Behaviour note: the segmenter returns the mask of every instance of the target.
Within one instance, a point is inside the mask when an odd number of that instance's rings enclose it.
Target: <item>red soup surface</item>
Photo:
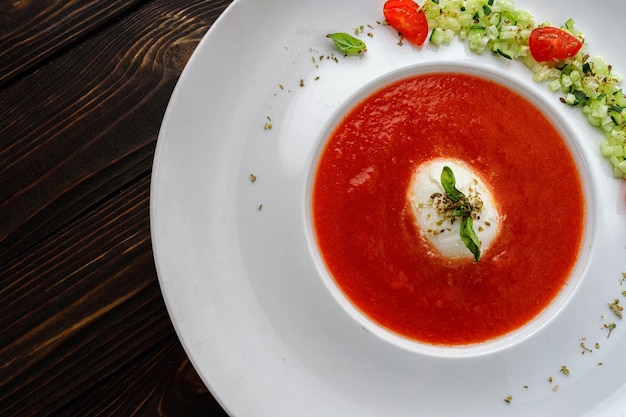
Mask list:
[[[314,179],[312,201],[313,223],[319,249],[329,271],[338,286],[352,303],[370,319],[391,331],[414,340],[437,345],[465,345],[489,340],[518,329],[543,311],[566,284],[578,256],[583,234],[585,208],[582,186],[576,165],[564,140],[550,122],[534,105],[518,94],[498,84],[478,77],[453,73],[433,73],[400,80],[375,92],[350,111],[329,138],[321,155]],[[406,196],[413,173],[418,165],[434,158],[453,158],[463,160],[487,182],[499,210],[501,231],[478,263],[444,258],[430,250],[426,241],[421,238]]]

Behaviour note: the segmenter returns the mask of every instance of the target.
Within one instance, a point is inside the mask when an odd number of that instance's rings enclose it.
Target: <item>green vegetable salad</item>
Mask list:
[[[470,51],[480,54],[490,51],[508,59],[517,59],[527,65],[533,72],[533,79],[538,82],[546,82],[552,91],[563,93],[562,102],[568,105],[579,107],[590,123],[600,129],[605,137],[600,146],[601,154],[610,161],[615,177],[626,178],[626,97],[620,85],[622,77],[614,73],[611,65],[607,65],[601,57],[590,57],[584,47],[565,59],[539,62],[533,57],[529,43],[534,28],[547,27],[548,23],[536,24],[534,16],[524,10],[516,9],[513,0],[427,0],[422,7],[431,30],[430,43],[437,46],[448,43],[456,37],[468,42]],[[584,45],[584,35],[574,26],[574,21],[570,18],[560,29],[576,38]]]

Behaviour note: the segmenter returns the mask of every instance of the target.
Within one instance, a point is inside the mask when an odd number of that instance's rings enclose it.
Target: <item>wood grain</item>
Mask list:
[[[76,0],[63,1],[55,0],[1,0],[0,5],[0,73],[0,86],[51,58],[58,52],[78,41],[83,37],[140,4],[147,1],[133,0],[98,0],[94,1]]]
[[[229,1],[169,0],[141,1],[16,1],[0,2],[0,122],[0,409],[3,416],[36,416],[57,415],[226,416],[208,392],[189,363],[172,328],[160,293],[152,256],[149,226],[149,190],[153,153],[160,123],[175,83],[195,46]]]
[[[153,145],[166,104],[184,64],[208,26],[201,13],[208,3],[196,2],[185,9],[158,8],[163,2],[154,2],[113,26],[110,30],[86,41],[28,78],[6,88],[0,102],[0,136],[4,142],[0,156],[0,218],[5,219],[0,226],[0,264],[27,249],[41,236],[49,234],[59,222],[66,222],[80,214],[77,210],[97,203],[95,196],[107,195],[140,172],[149,170]]]

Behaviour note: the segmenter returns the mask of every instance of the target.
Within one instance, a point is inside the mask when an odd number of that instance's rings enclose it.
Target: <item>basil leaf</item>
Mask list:
[[[327,37],[331,39],[339,50],[343,52],[348,55],[356,55],[367,51],[366,45],[363,41],[343,32],[336,33],[328,34]]]
[[[463,218],[460,231],[460,235],[462,240],[467,248],[471,251],[474,256],[474,262],[476,263],[479,261],[481,253],[480,242],[476,233],[473,226],[473,220],[471,216],[467,216]]]
[[[441,183],[449,200],[454,203],[446,208],[450,210],[455,218],[460,217],[462,220],[460,231],[461,240],[474,256],[474,262],[477,263],[481,255],[480,242],[473,226],[472,210],[472,206],[467,197],[460,191],[456,187],[456,180],[452,170],[449,166],[444,166],[441,173]]]
[[[457,202],[464,197],[464,194],[455,188],[456,182],[454,174],[450,167],[444,165],[441,175],[441,182],[442,186],[448,197],[451,201]]]

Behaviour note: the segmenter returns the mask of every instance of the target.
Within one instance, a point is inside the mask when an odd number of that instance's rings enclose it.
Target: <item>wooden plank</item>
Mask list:
[[[230,1],[154,0],[138,8],[89,37],[71,45],[33,73],[5,85],[0,92],[0,329],[0,406],[3,416],[81,415],[218,415],[226,415],[197,378],[173,332],[159,289],[151,251],[148,208],[151,165],[156,137],[167,102],[183,67],[198,41]]]
[[[42,237],[53,233],[60,224],[65,224],[139,174],[150,170],[154,144],[168,100],[183,67],[201,37],[228,2],[176,1],[155,1],[54,60],[31,76],[4,89],[0,95],[0,219],[0,264],[19,255],[32,246]]]
[[[131,415],[132,409],[143,408],[146,415],[159,415],[162,402],[167,400],[169,407],[178,412],[167,415],[223,415],[223,412],[188,366],[186,358],[170,324],[156,279],[149,238],[148,193],[149,178],[146,176],[76,223],[44,242],[28,256],[1,269],[4,284],[0,293],[0,325],[3,342],[0,346],[0,402],[4,416],[85,415],[97,414],[110,407],[117,411],[106,415]],[[175,385],[187,391],[184,397],[176,398]],[[79,407],[80,413],[69,412]]]
[[[170,332],[154,276],[149,241],[148,224],[146,180],[98,210],[41,244],[27,256],[3,269],[2,276],[8,281],[0,293],[3,336],[11,340],[0,348],[0,375],[9,379],[0,381],[3,391],[3,415],[40,415],[63,406],[69,396],[74,396],[96,383],[109,372],[122,366],[145,349],[144,344],[160,343]]]
[[[155,410],[159,410],[159,414],[165,416],[196,417],[227,417],[227,414],[210,395],[202,383],[177,342],[169,341],[152,353],[143,358],[132,367],[123,370],[115,382],[108,381],[87,397],[83,396],[63,410],[63,414],[84,417],[108,415],[114,416],[147,415],[155,415]],[[128,393],[120,393],[119,387],[110,385],[121,384]],[[144,383],[149,380],[151,384]],[[139,398],[142,402],[138,403]]]
[[[97,0],[93,1],[77,0],[60,1],[56,0],[19,0],[0,2],[0,60],[0,86],[49,58],[59,51],[119,16],[141,3],[145,3],[145,0]]]

